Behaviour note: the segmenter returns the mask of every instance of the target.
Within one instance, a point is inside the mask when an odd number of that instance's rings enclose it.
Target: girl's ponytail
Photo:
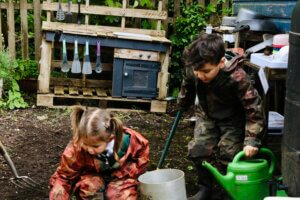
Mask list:
[[[71,120],[71,124],[73,131],[73,138],[74,142],[77,142],[78,138],[79,140],[78,134],[78,130],[79,124],[85,110],[84,107],[80,106],[72,106]]]
[[[113,134],[115,135],[114,152],[114,156],[116,161],[120,160],[117,154],[121,148],[122,147],[123,133],[123,125],[122,121],[117,118],[116,118],[112,116],[111,120],[110,121],[110,126],[111,134]]]

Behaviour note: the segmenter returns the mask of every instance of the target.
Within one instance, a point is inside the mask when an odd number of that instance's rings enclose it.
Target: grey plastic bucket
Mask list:
[[[176,169],[159,169],[153,171],[147,172],[139,177],[140,186],[141,200],[187,200],[186,194],[185,181],[184,176],[184,172],[180,170]]]

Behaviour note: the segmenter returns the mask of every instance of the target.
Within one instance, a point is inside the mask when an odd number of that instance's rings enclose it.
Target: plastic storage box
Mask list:
[[[250,62],[261,67],[278,68],[287,68],[288,64],[288,62],[284,62],[284,61],[278,59],[278,55],[277,57],[276,54],[273,54],[269,56],[267,56],[262,53],[252,53],[250,58]]]

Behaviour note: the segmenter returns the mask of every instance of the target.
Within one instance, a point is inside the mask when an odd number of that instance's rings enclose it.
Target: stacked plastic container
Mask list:
[[[273,41],[273,45],[272,43],[273,49],[273,53],[278,53],[281,48],[288,45],[289,43],[289,35],[287,34],[278,34],[274,36]]]

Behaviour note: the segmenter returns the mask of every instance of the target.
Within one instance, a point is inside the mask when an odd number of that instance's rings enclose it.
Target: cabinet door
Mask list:
[[[123,96],[132,97],[136,97],[153,98],[157,96],[157,77],[160,65],[159,63],[155,62],[139,61],[129,60],[125,60],[124,62],[123,75],[123,87],[122,94]]]

